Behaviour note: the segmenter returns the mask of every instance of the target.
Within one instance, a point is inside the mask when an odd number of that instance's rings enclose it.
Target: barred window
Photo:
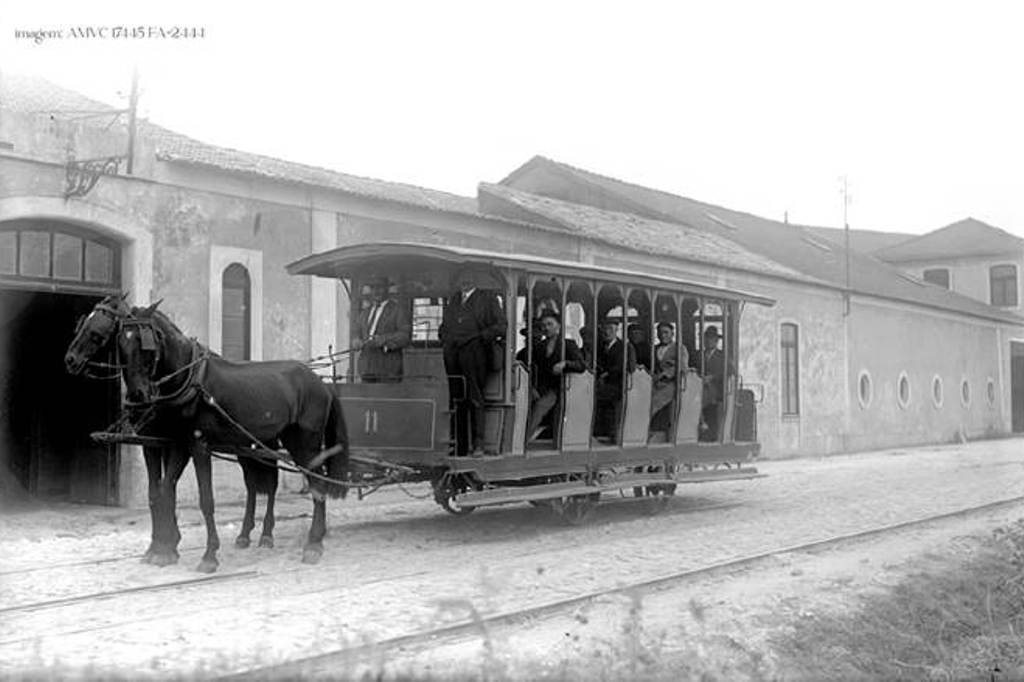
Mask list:
[[[786,323],[781,325],[781,351],[782,365],[781,369],[782,401],[782,415],[799,415],[799,364],[798,329],[796,324]]]

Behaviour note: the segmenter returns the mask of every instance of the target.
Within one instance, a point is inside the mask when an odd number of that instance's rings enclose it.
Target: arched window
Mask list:
[[[251,326],[250,322],[251,286],[249,274],[245,267],[237,263],[233,263],[224,270],[222,277],[222,355],[229,360],[249,360],[251,356]]]

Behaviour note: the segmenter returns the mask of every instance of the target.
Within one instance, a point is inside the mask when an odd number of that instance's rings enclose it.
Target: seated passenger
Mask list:
[[[635,352],[637,365],[644,368],[649,372],[651,371],[651,353],[648,335],[645,330],[644,325],[637,323],[629,325],[627,332],[628,338],[630,343],[633,347]]]
[[[565,339],[565,359],[561,360],[561,324],[559,316],[553,312],[545,312],[540,319],[544,329],[544,339],[535,350],[533,358],[533,396],[526,433],[531,440],[539,435],[542,420],[550,413],[557,414],[557,408],[562,392],[561,377],[566,373],[579,373],[584,371],[585,367],[580,351],[573,340]],[[558,435],[558,424],[553,424],[553,438],[557,443]]]
[[[620,323],[617,319],[607,318],[600,327],[601,337],[597,351],[597,381],[595,390],[597,407],[595,412],[594,429],[595,436],[617,439],[619,423],[621,419],[622,397],[624,372],[633,372],[636,367],[635,353],[632,344],[626,343],[619,337]]]
[[[672,324],[662,321],[657,327],[659,342],[655,348],[654,356],[654,372],[652,388],[651,430],[666,430],[671,422],[671,407],[676,399],[677,381],[677,345],[674,339],[674,329]],[[688,352],[684,344],[678,349],[681,354],[681,366],[685,368],[689,363]]]
[[[724,355],[719,346],[720,335],[716,326],[709,326],[704,333],[702,350],[704,371],[703,380],[702,415],[702,429],[701,440],[717,441],[719,434],[719,422],[722,404],[724,400]]]

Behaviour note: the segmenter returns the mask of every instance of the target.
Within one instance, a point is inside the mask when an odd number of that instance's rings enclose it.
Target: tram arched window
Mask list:
[[[237,263],[233,263],[224,270],[222,277],[222,354],[226,359],[242,361],[250,359],[251,328],[250,323],[251,287],[249,275],[245,267]]]

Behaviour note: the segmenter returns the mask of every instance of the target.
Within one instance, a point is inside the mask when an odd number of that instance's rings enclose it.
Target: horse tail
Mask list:
[[[337,396],[331,395],[328,417],[325,429],[324,437],[325,449],[338,445],[342,447],[340,452],[328,458],[327,463],[327,476],[332,479],[339,480],[346,480],[349,464],[349,443],[347,435],[347,430],[340,400]],[[327,495],[344,498],[348,491],[347,487],[335,484],[328,484]]]

